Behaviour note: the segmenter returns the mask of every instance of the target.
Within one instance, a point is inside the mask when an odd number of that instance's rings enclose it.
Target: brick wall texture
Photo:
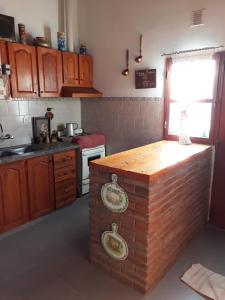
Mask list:
[[[91,133],[100,132],[105,134],[107,139],[107,144],[106,146],[107,154],[111,154],[115,153],[140,146],[161,140],[163,136],[163,101],[159,98],[102,98],[100,99],[94,99],[81,101],[82,127],[85,131]]]
[[[152,289],[175,261],[180,252],[185,248],[187,244],[206,224],[209,199],[209,193],[211,165],[211,150],[209,149],[172,168],[161,175],[152,177],[148,183],[132,179],[132,176],[128,177],[123,173],[118,174],[118,183],[127,193],[129,200],[129,205],[127,210],[123,214],[113,213],[104,207],[101,198],[101,189],[102,185],[111,181],[111,173],[103,168],[95,165],[91,165],[90,206],[90,258],[91,262],[112,276],[132,287],[144,293]],[[101,236],[104,231],[111,230],[111,225],[113,222],[118,224],[118,233],[126,240],[129,250],[129,254],[126,260],[120,261],[111,258],[105,251],[101,244]]]

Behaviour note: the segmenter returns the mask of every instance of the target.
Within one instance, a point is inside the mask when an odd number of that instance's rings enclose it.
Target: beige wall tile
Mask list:
[[[162,125],[163,119],[163,103],[160,99],[150,98],[104,98],[101,100],[89,100],[81,101],[82,123],[82,128],[87,132],[101,132],[106,135],[107,143],[107,153],[110,154],[151,143],[162,139],[163,135],[163,129]]]

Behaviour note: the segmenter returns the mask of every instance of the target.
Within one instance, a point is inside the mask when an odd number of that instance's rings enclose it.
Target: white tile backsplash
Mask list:
[[[29,115],[29,101],[23,100],[25,101],[19,101],[19,114],[22,116]]]
[[[11,116],[18,116],[20,115],[19,110],[19,102],[15,100],[14,101],[12,100],[8,101],[7,100],[8,111],[8,115]]]
[[[8,114],[8,108],[7,101],[1,100],[0,101],[0,117],[5,116],[9,115]]]
[[[79,99],[65,98],[47,98],[43,100],[37,99],[33,100],[0,100],[0,121],[3,125],[4,133],[9,133],[15,136],[14,140],[5,141],[0,144],[0,147],[7,147],[13,145],[29,143],[32,137],[32,129],[31,118],[34,116],[44,116],[46,111],[47,107],[52,107],[54,116],[53,120],[51,122],[51,130],[57,129],[57,126],[69,122],[77,122],[80,128],[81,124],[81,104]],[[31,122],[24,122],[24,117],[29,121]]]

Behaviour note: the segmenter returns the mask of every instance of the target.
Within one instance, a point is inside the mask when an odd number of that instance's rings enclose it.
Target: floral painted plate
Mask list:
[[[122,213],[125,212],[128,207],[129,202],[127,194],[117,183],[118,178],[116,174],[112,174],[112,181],[111,183],[107,183],[102,186],[101,192],[101,196],[104,206],[110,210],[110,211],[118,213]]]
[[[109,256],[117,260],[124,260],[127,258],[128,254],[128,247],[126,241],[117,233],[118,229],[118,225],[114,223],[112,225],[112,231],[107,231],[103,232],[101,239],[102,245],[105,251],[106,251]]]

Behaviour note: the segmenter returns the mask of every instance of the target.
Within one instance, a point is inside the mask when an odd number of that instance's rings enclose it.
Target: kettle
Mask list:
[[[78,124],[76,123],[66,123],[66,134],[69,138],[70,137],[74,136],[75,133],[73,132],[78,128]]]

